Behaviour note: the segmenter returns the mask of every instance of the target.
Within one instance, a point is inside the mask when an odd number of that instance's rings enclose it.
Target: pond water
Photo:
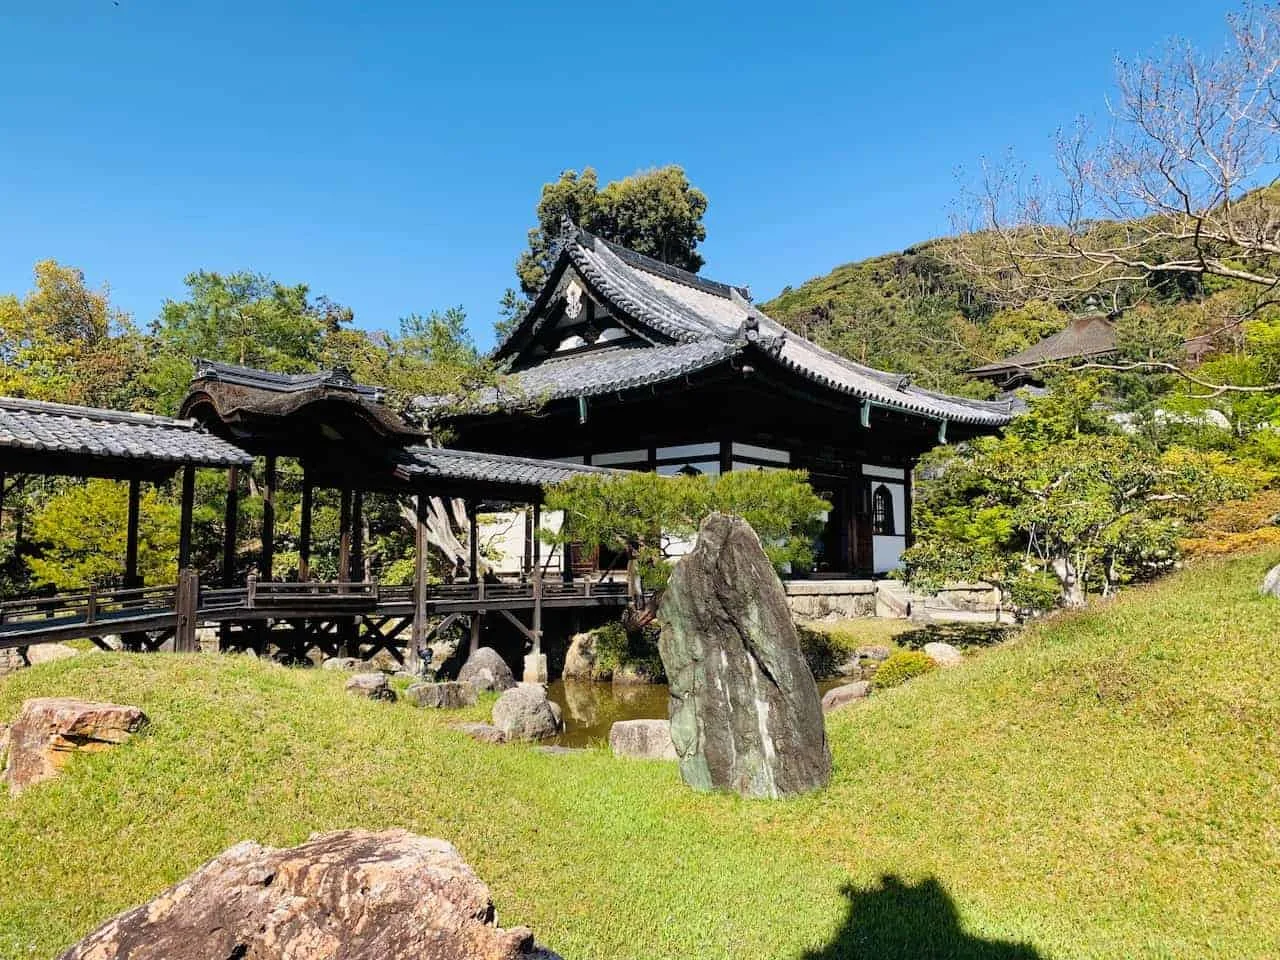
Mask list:
[[[548,685],[548,696],[562,708],[565,731],[549,743],[575,748],[607,745],[610,727],[616,721],[638,719],[666,719],[668,715],[669,690],[666,684],[650,684],[614,685],[610,683],[560,680]],[[818,681],[819,693],[849,681],[841,678]]]

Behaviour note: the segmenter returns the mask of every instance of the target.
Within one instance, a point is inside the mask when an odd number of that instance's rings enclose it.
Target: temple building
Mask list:
[[[729,470],[792,468],[807,470],[814,488],[832,504],[817,551],[813,575],[863,576],[891,571],[911,539],[912,468],[920,455],[936,445],[995,431],[1011,419],[1011,401],[976,401],[916,387],[908,377],[872,369],[833,354],[785,328],[753,305],[747,289],[710,280],[627,250],[566,223],[553,269],[527,311],[496,349],[495,357],[508,373],[464,412],[447,415],[456,445],[468,449],[627,469],[716,474]],[[438,400],[424,397],[421,405],[428,415]],[[577,564],[592,565],[594,557],[576,557]]]

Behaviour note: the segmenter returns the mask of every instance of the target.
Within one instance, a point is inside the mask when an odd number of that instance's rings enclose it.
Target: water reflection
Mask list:
[[[643,719],[664,719],[668,718],[669,690],[666,684],[625,684],[613,685],[609,683],[559,680],[548,685],[548,696],[561,706],[566,731],[549,743],[567,747],[586,747],[606,745],[611,725],[620,720]],[[840,678],[818,681],[819,694],[848,681]]]

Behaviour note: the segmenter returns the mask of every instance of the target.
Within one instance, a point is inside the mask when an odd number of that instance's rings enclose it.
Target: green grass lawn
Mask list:
[[[1280,945],[1280,605],[1256,597],[1254,587],[1275,555],[1199,566],[1095,609],[1042,624],[1006,646],[977,653],[962,669],[936,672],[828,718],[836,771],[826,792],[781,804],[693,794],[670,764],[614,761],[603,750],[568,756],[477,744],[445,728],[452,717],[347,697],[337,673],[284,669],[241,657],[91,654],[15,674],[0,682],[0,718],[11,718],[26,697],[63,694],[138,704],[152,717],[150,730],[120,749],[77,760],[65,776],[0,804],[0,957],[50,957],[116,911],[144,900],[238,839],[293,845],[319,829],[399,826],[453,841],[492,889],[503,925],[527,924],[567,958],[1003,958],[1275,957]]]

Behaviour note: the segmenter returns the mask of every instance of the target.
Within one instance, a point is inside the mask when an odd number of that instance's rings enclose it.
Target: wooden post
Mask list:
[[[352,536],[351,532],[352,518],[352,491],[348,488],[342,488],[340,495],[340,531],[338,573],[338,582],[345,583],[352,581],[351,570]]]
[[[224,528],[222,570],[222,584],[225,589],[235,587],[237,544],[239,486],[239,467],[233,466],[228,470],[227,477],[226,500],[224,515]]]
[[[478,508],[476,501],[468,499],[466,506],[469,522],[469,543],[470,563],[469,582],[475,584],[479,582]]]
[[[533,579],[533,598],[534,602],[532,628],[534,637],[533,644],[533,653],[541,655],[542,619],[542,575],[540,570],[535,567],[532,575]]]
[[[425,641],[426,621],[426,570],[427,528],[423,515],[425,497],[420,493],[414,496],[414,507],[416,520],[415,537],[415,568],[413,586],[414,615],[412,627],[410,649],[406,658],[406,666],[409,671],[416,674],[421,672],[422,668],[420,653]]]
[[[522,567],[522,577],[528,578],[533,569],[533,542],[534,536],[532,516],[532,505],[526,505],[523,512],[524,526],[524,537]]]
[[[6,487],[6,476],[4,472],[0,470],[0,541],[3,541],[3,527],[4,505],[5,496],[7,492]]]
[[[195,467],[189,464],[183,467],[181,487],[181,507],[178,554],[178,566],[180,572],[191,567],[192,539],[192,526],[194,497]]]
[[[137,478],[129,480],[128,497],[128,507],[126,533],[126,548],[124,582],[125,588],[132,589],[141,585],[141,580],[138,574],[138,551],[140,492],[140,482]]]
[[[174,651],[178,653],[197,652],[196,629],[198,612],[199,578],[196,571],[188,567],[180,570],[175,602],[176,624],[174,639]]]
[[[541,504],[536,502],[533,505],[533,530],[532,553],[532,564],[535,568],[540,565],[541,553],[541,541],[538,535],[541,528]]]
[[[262,580],[271,581],[273,576],[275,517],[276,467],[276,458],[268,455],[265,459],[263,502],[262,539],[259,566],[259,576]]]
[[[363,491],[357,488],[352,492],[351,565],[351,575],[350,579],[354,582],[365,582],[365,575],[363,525],[363,504],[364,498]]]
[[[298,577],[300,582],[308,582],[310,574],[310,563],[312,543],[312,527],[313,493],[312,486],[304,467],[304,473],[301,497],[301,512],[299,546]]]
[[[483,614],[481,611],[474,611],[471,616],[469,650],[469,654],[474,654],[479,648],[481,633],[481,625]]]

